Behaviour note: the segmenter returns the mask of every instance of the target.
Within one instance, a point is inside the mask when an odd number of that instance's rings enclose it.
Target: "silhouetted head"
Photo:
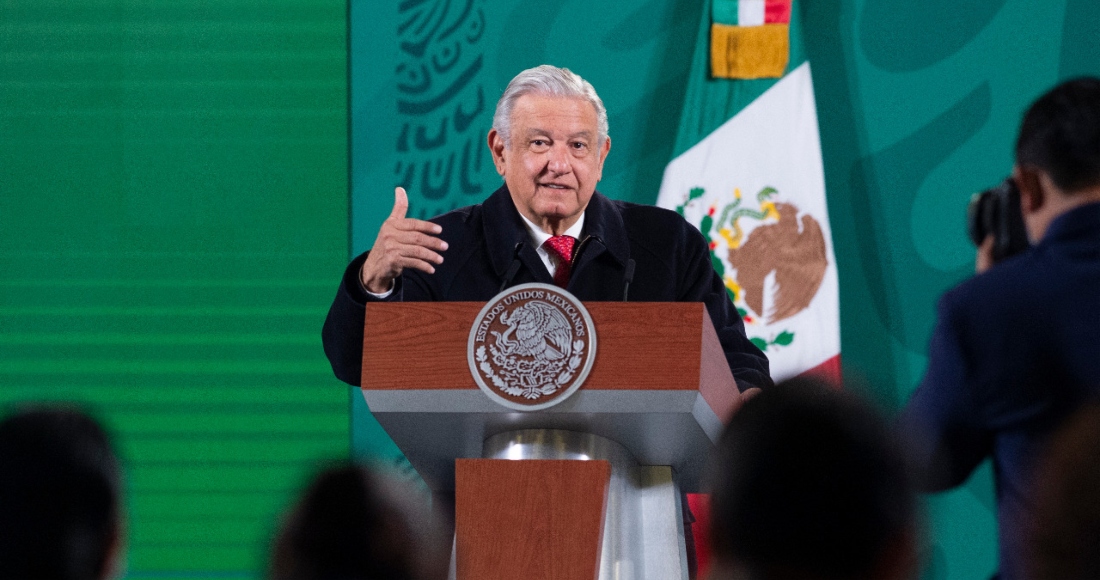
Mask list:
[[[780,578],[861,579],[904,577],[915,567],[915,499],[896,440],[881,418],[854,397],[809,379],[793,379],[761,392],[734,415],[719,444],[709,480],[712,491],[712,543],[717,573],[755,580]]]
[[[121,544],[120,467],[107,435],[95,420],[77,410],[43,408],[20,412],[0,422],[0,578],[23,580],[33,578],[88,580],[109,577],[112,573]]]
[[[1024,116],[1016,146],[1016,161],[1018,166],[1033,167],[1043,170],[1063,192],[1071,194],[1079,190],[1100,185],[1100,79],[1086,77],[1063,82],[1042,96],[1032,104]]]
[[[1020,196],[1020,208],[1028,236],[1033,243],[1043,240],[1052,223],[1063,215],[1081,206],[1100,202],[1100,78],[1081,78],[1062,83],[1038,99],[1028,110],[1022,123],[1016,147],[1016,162],[1012,176]]]
[[[274,545],[270,574],[274,580],[433,580],[445,578],[449,561],[449,548],[429,510],[389,479],[360,466],[341,466],[325,470],[312,482],[297,505],[287,517]]]

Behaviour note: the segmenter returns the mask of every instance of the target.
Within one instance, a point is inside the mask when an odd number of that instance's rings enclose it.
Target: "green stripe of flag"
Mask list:
[[[774,85],[779,79],[757,79],[747,80],[715,79],[710,77],[710,37],[711,15],[704,10],[698,28],[694,53],[677,135],[670,159],[674,159],[703,139]],[[790,29],[790,56],[785,74],[789,73],[808,60],[802,41],[802,20],[798,3],[792,1]],[[721,10],[732,10],[735,20],[727,24],[736,24],[737,0],[712,0],[712,12],[719,3],[729,4]],[[714,22],[721,22],[716,16]]]
[[[711,18],[714,23],[734,26],[739,24],[739,0],[711,0]]]

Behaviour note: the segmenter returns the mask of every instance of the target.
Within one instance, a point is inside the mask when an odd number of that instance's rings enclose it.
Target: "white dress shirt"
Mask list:
[[[553,236],[545,232],[520,213],[520,215],[536,248],[536,251],[551,275],[552,278],[556,272],[560,259],[556,253],[552,253],[544,246],[545,242]],[[564,235],[568,235],[580,240],[584,221],[584,212],[582,212],[576,223],[564,232]]]

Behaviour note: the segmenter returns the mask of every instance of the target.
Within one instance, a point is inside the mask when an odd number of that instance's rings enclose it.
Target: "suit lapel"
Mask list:
[[[586,267],[606,252],[619,266],[624,266],[629,257],[629,243],[622,217],[615,207],[614,202],[595,191],[585,211],[585,233],[576,251],[572,275],[577,276],[582,274]]]

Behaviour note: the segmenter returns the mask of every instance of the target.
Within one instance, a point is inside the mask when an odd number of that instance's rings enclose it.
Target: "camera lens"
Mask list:
[[[1013,179],[1009,177],[997,186],[974,195],[968,205],[967,212],[967,229],[970,240],[976,246],[980,246],[988,236],[993,235],[993,261],[997,262],[1024,251],[1029,244],[1020,206],[1019,192]]]
[[[975,194],[971,198],[967,210],[967,225],[968,235],[972,243],[976,246],[980,246],[985,239],[991,232],[993,228],[992,222],[995,203],[993,189],[989,189]]]

